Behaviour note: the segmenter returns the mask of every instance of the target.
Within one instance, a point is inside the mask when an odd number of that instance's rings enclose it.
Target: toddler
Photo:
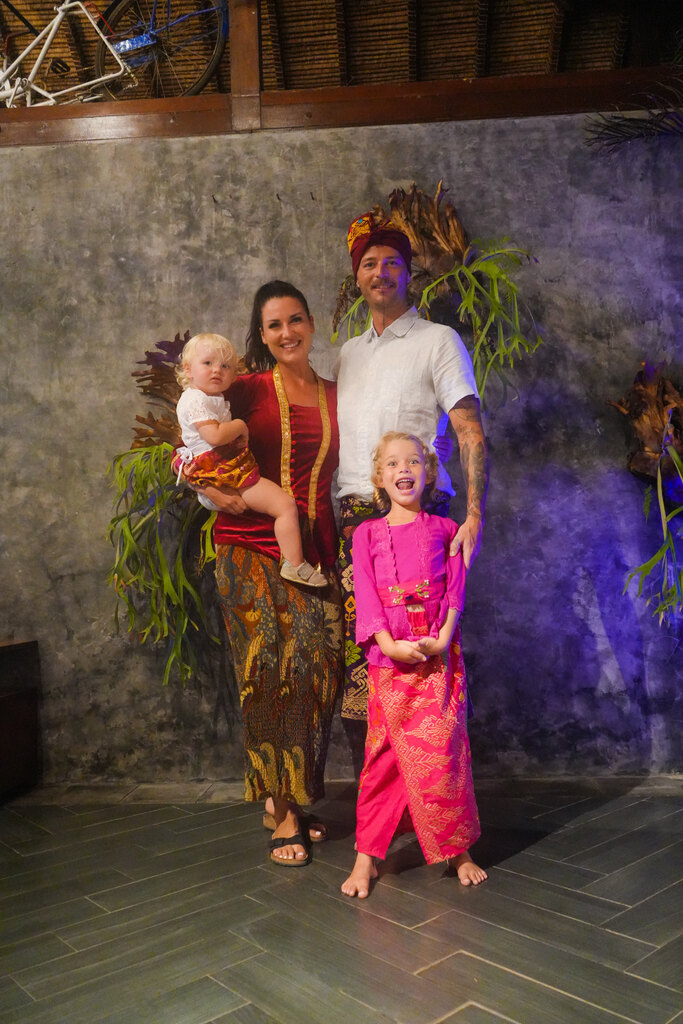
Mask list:
[[[211,332],[194,335],[184,346],[176,376],[183,389],[176,411],[184,446],[176,454],[182,460],[179,475],[184,472],[186,480],[194,487],[227,486],[238,490],[248,508],[271,516],[274,521],[274,532],[283,556],[280,575],[287,580],[313,587],[327,587],[327,578],[304,559],[296,501],[272,481],[261,477],[253,456],[248,447],[248,429],[244,420],[231,418],[230,407],[223,395],[235,378],[237,358],[234,348],[226,338]],[[205,497],[202,503],[208,508],[217,508]]]

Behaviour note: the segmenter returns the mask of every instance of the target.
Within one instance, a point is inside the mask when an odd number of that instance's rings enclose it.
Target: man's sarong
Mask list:
[[[365,721],[367,713],[368,689],[368,663],[363,651],[355,642],[356,628],[356,618],[352,558],[352,537],[358,525],[366,519],[380,515],[372,503],[352,496],[341,498],[340,510],[339,572],[344,614],[345,674],[341,713],[343,718]]]

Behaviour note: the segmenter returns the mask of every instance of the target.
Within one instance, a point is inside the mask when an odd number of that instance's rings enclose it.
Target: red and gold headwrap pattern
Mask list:
[[[347,241],[352,263],[353,272],[355,278],[363,255],[368,248],[375,245],[388,246],[395,249],[400,254],[407,266],[409,273],[411,269],[412,250],[410,241],[407,235],[388,221],[379,219],[370,211],[353,220],[348,230]]]

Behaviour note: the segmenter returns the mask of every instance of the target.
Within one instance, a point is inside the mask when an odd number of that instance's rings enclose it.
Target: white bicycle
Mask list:
[[[115,0],[101,13],[90,0],[63,0],[55,10],[54,18],[41,30],[32,25],[9,0],[0,0],[22,28],[8,32],[3,39],[3,63],[0,75],[0,106],[8,107],[50,105],[108,99],[171,97],[198,93],[218,69],[228,34],[227,0]],[[28,31],[35,37],[18,53],[16,38]]]

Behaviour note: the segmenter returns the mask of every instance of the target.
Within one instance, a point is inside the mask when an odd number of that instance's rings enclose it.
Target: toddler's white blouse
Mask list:
[[[178,401],[176,411],[183,442],[193,457],[211,450],[213,446],[203,439],[196,427],[196,423],[214,419],[219,422],[229,422],[231,419],[230,404],[222,395],[216,396],[210,396],[195,388],[187,388],[182,394]]]

